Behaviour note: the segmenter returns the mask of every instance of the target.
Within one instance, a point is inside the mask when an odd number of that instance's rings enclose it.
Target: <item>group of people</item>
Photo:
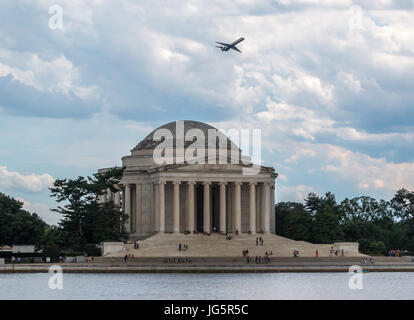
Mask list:
[[[299,255],[299,251],[295,249],[293,251],[293,257],[298,257]]]
[[[178,247],[178,251],[186,251],[188,250],[188,246],[187,244],[183,244],[179,243]]]
[[[139,244],[136,242],[134,242],[134,249],[139,249]]]
[[[399,257],[400,255],[400,254],[399,250],[390,250],[388,254],[389,256],[394,257]]]
[[[126,254],[124,257],[124,262],[127,262],[128,259],[133,258],[134,258],[134,255],[132,254]]]
[[[228,234],[226,236],[226,240],[232,240],[233,237]]]
[[[266,253],[264,257],[258,256],[256,256],[255,261],[256,264],[266,264],[271,263],[271,260],[269,256],[266,251]]]
[[[259,242],[261,246],[263,246],[264,242],[264,241],[262,237],[257,237],[256,240],[256,246],[260,245],[259,244]]]
[[[255,258],[255,262],[256,264],[271,263],[270,256],[273,254],[271,250],[270,252],[265,252],[265,256],[256,256]],[[246,263],[250,263],[251,259],[249,256],[249,250],[247,249],[245,250],[243,250],[243,255],[246,259]]]
[[[21,260],[20,256],[19,258],[18,256],[17,259],[13,256],[12,256],[11,260],[13,265],[14,264],[16,263],[16,259],[17,261],[17,263],[20,264]]]
[[[336,249],[332,246],[330,250],[330,255],[333,256],[333,255],[338,256],[339,254],[340,252],[343,257],[344,255],[344,250],[342,249],[341,251]]]

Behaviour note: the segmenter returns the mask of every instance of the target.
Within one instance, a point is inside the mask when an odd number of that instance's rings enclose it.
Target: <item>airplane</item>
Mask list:
[[[231,49],[235,50],[241,53],[241,52],[236,46],[236,45],[244,40],[246,40],[242,37],[230,44],[228,44],[220,42],[215,42],[217,43],[221,45],[222,46],[216,46],[216,47],[221,49],[221,51],[229,51]]]

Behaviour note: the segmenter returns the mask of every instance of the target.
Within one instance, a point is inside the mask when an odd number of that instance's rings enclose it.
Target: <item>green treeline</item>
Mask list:
[[[295,202],[282,202],[275,205],[276,222],[276,234],[297,240],[302,240],[314,243],[331,243],[339,241],[360,242],[360,251],[367,254],[385,255],[391,250],[399,249],[404,251],[408,254],[414,254],[414,193],[404,189],[399,189],[390,201],[378,200],[364,196],[344,200],[338,203],[334,195],[329,192],[322,196],[312,193],[308,194],[303,204]]]
[[[0,192],[0,245],[25,244],[31,244],[40,243],[42,237],[48,225],[35,213],[30,213],[22,209],[23,205],[24,204]]]
[[[57,208],[52,210],[61,214],[62,218],[58,226],[49,226],[36,214],[32,214],[22,209],[22,203],[5,195],[0,193],[0,245],[27,244],[35,244],[37,249],[42,249],[45,255],[55,259],[60,255],[78,255],[85,253],[92,255],[98,255],[100,251],[93,245],[105,241],[115,241],[126,240],[128,236],[125,226],[127,216],[121,212],[121,208],[117,207],[113,201],[99,203],[98,199],[107,189],[116,192],[115,186],[122,176],[123,168],[116,168],[103,173],[99,173],[87,178],[81,177],[72,180],[68,179],[56,180],[51,189],[51,197],[55,198],[58,204]]]
[[[42,249],[48,256],[55,257],[64,254],[70,255],[83,253],[98,254],[95,244],[105,241],[121,241],[129,238],[125,226],[127,217],[113,201],[101,203],[97,200],[109,189],[113,192],[117,191],[115,187],[122,177],[123,168],[117,168],[85,178],[56,180],[51,189],[51,197],[55,198],[58,204],[57,208],[53,210],[61,214],[62,218],[58,226],[48,226],[36,213],[30,213],[22,209],[23,203],[0,193],[0,245],[27,244],[35,244],[38,249]],[[360,251],[369,254],[386,254],[390,250],[398,249],[414,255],[414,192],[400,188],[390,201],[378,200],[363,196],[337,202],[335,196],[329,192],[322,196],[312,193],[308,194],[303,204],[295,202],[282,202],[275,205],[276,225],[276,234],[293,239],[308,241],[314,243],[331,243],[339,241],[360,242]]]

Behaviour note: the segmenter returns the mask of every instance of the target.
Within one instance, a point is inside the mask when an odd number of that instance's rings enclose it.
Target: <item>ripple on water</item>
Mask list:
[[[391,273],[373,273],[363,274],[363,290],[351,290],[348,286],[348,282],[351,275],[347,273],[272,273],[250,274],[63,274],[64,290],[50,290],[48,286],[49,275],[44,273],[34,274],[0,274],[0,299],[170,299],[186,300],[195,299],[311,299],[414,299],[414,273],[389,272]]]

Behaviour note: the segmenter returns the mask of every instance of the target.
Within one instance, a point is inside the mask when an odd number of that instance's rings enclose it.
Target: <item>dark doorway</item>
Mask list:
[[[199,184],[196,185],[197,209],[196,207],[197,213],[197,225],[196,227],[198,232],[203,232],[204,227],[203,210],[204,202],[203,185]]]

